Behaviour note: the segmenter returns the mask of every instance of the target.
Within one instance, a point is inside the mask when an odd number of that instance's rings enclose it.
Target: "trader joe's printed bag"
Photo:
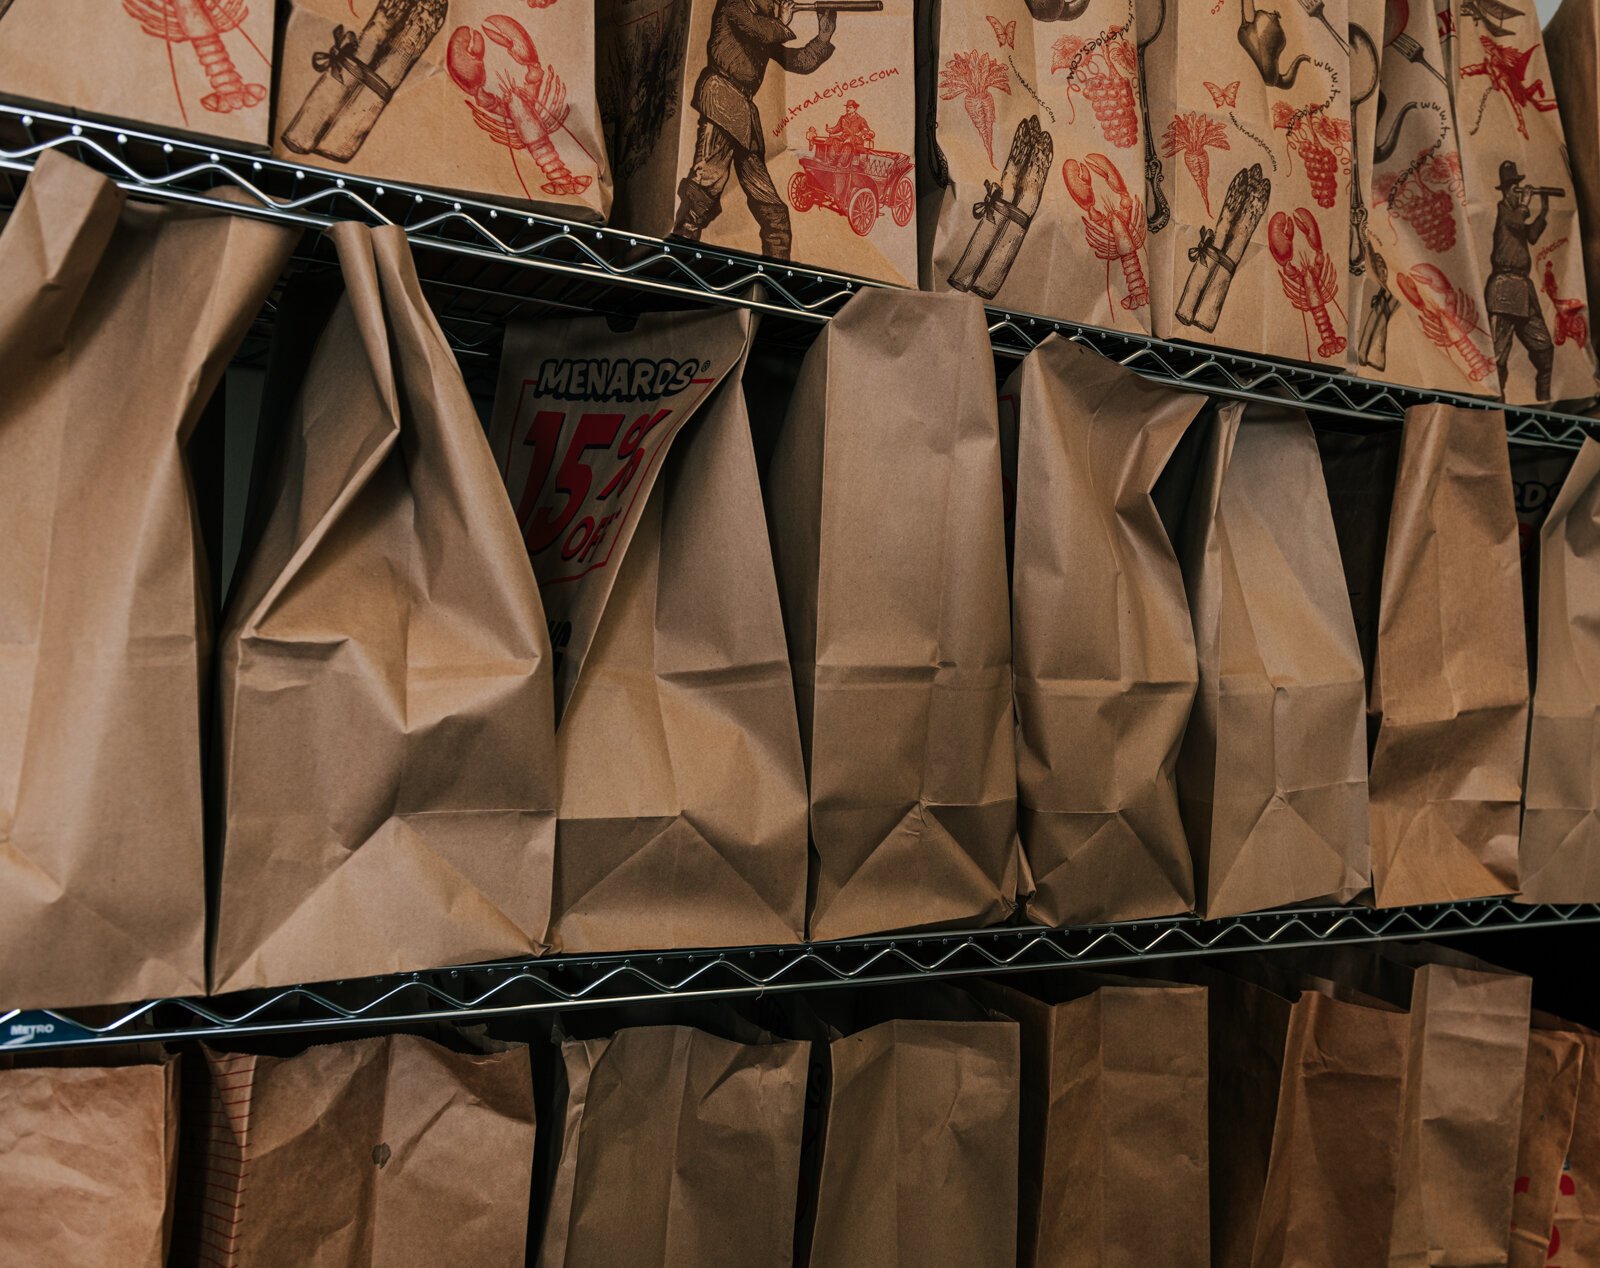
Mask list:
[[[923,286],[967,291],[1017,310],[1126,330],[1150,330],[1144,161],[1148,150],[1138,101],[1139,59],[1129,0],[1003,0],[997,5],[975,0],[922,5],[919,80],[922,124],[920,190],[924,223]]]
[[[557,830],[553,939],[565,951],[792,942],[802,937],[807,864],[805,783],[793,687],[741,377],[750,331],[747,313],[647,316],[631,334],[613,334],[604,320],[510,326],[492,434],[542,592],[555,650],[561,797]]]
[[[1577,202],[1536,9],[1531,6],[1491,5],[1479,0],[1449,0],[1446,48],[1460,137],[1467,228],[1480,263],[1484,315],[1504,400],[1515,405],[1593,396],[1596,387],[1594,354],[1588,338],[1587,297]]]
[[[1347,0],[1282,5],[1279,13],[1246,0],[1236,5],[1170,0],[1138,0],[1138,21],[1144,56],[1147,126],[1153,143],[1150,258],[1155,333],[1162,336],[1225,345],[1323,364],[1342,365],[1345,358],[1346,241],[1350,212],[1349,178],[1353,159]]]
[[[289,0],[279,54],[273,145],[276,156],[384,179],[530,201],[549,212],[600,221],[609,211],[612,184],[595,93],[594,0],[547,0],[537,7],[503,0]]]
[[[777,0],[598,0],[602,109],[618,175],[617,225],[660,236],[669,235],[907,285],[916,283],[913,0],[838,0],[781,7]]]

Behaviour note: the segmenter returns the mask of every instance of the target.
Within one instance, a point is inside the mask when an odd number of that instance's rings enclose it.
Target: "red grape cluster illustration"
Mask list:
[[[1286,132],[1286,143],[1290,153],[1299,156],[1306,172],[1315,202],[1323,208],[1332,208],[1336,202],[1339,173],[1350,174],[1352,157],[1349,146],[1352,139],[1352,130],[1349,120],[1332,116],[1320,107],[1295,109],[1279,101],[1273,105],[1273,127]]]
[[[1087,97],[1101,132],[1108,144],[1118,148],[1132,148],[1139,143],[1138,110],[1135,102],[1134,87],[1138,71],[1137,52],[1123,27],[1112,27],[1101,37],[1091,41],[1077,36],[1062,36],[1052,44],[1051,74],[1064,70],[1068,72],[1067,96],[1078,92]]]
[[[1425,150],[1404,173],[1378,175],[1374,181],[1375,204],[1386,206],[1391,219],[1397,216],[1413,229],[1424,246],[1435,253],[1445,253],[1453,248],[1457,239],[1456,202],[1464,195],[1459,152],[1428,155]]]

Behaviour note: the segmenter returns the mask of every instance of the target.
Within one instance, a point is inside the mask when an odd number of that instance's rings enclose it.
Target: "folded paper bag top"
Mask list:
[[[304,363],[279,368],[298,377],[282,426],[283,451],[264,529],[232,601],[220,658],[221,744],[226,819],[212,974],[217,991],[399,971],[537,952],[548,926],[556,796],[550,651],[537,589],[461,372],[421,293],[403,232],[345,223],[333,230],[346,288]]]
[[[0,539],[6,543],[0,574],[0,889],[7,895],[0,921],[0,995],[9,1007],[67,1007],[202,992],[204,980],[204,893],[201,784],[201,690],[210,647],[209,600],[185,447],[224,369],[298,239],[299,232],[201,207],[127,203],[111,182],[54,150],[41,156],[0,236],[0,357],[8,386],[0,402]]]
[[[868,288],[851,298],[808,351],[767,476],[768,509],[810,777],[813,862],[810,934],[827,939],[903,928],[995,921],[1013,911],[1022,866],[1015,836],[1016,779],[1002,486],[992,357],[981,304],[972,297]]]

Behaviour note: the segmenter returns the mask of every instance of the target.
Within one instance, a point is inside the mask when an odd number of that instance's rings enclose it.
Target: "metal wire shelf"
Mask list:
[[[492,359],[500,325],[509,317],[578,311],[620,314],[687,302],[746,306],[787,323],[813,326],[831,317],[852,294],[873,281],[536,214],[523,208],[289,163],[184,137],[0,103],[0,207],[15,201],[25,175],[43,153],[58,148],[103,171],[129,192],[172,201],[202,203],[216,187],[230,187],[244,196],[229,209],[318,231],[343,218],[402,226],[419,252],[419,269],[448,334],[462,356]],[[1399,419],[1409,405],[1435,400],[1475,408],[1495,408],[1487,399],[1389,386],[1289,362],[1138,336],[990,308],[990,333],[997,354],[1020,357],[1053,332],[1086,345],[1152,379],[1241,399],[1291,402],[1319,412],[1376,421]],[[1507,409],[1507,424],[1513,442],[1576,449],[1589,434],[1600,435],[1600,420],[1544,409]]]
[[[123,1043],[199,1039],[218,1041],[242,1036],[461,1020],[652,1000],[760,995],[771,992],[882,984],[996,972],[1103,966],[1213,953],[1367,942],[1600,922],[1600,904],[1522,906],[1503,899],[1386,910],[1311,905],[1207,922],[1192,916],[1056,930],[1033,926],[898,935],[804,944],[517,960],[213,997],[155,1000],[124,1008],[0,1012],[0,1049],[61,1049]]]

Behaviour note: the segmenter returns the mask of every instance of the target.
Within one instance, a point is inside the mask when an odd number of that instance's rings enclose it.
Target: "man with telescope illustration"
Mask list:
[[[883,0],[818,0],[814,3],[795,3],[791,0],[718,0],[712,15],[705,67],[698,79],[691,103],[699,115],[693,162],[679,185],[679,204],[674,235],[696,241],[721,211],[721,198],[731,173],[736,173],[759,231],[763,254],[779,259],[791,258],[792,234],[788,210],[767,170],[763,129],[753,98],[763,82],[768,62],[775,62],[789,74],[811,74],[833,54],[832,38],[840,11],[880,11]],[[797,11],[817,14],[817,34],[804,45],[791,46],[796,34],[789,23]]]
[[[1527,186],[1514,160],[1500,163],[1498,187],[1502,196],[1497,206],[1488,279],[1485,285],[1485,310],[1489,314],[1500,388],[1504,391],[1513,336],[1523,345],[1535,370],[1537,398],[1544,401],[1549,397],[1555,349],[1532,279],[1532,245],[1538,241],[1547,226],[1550,197],[1565,197],[1565,189]],[[1527,204],[1534,195],[1540,198],[1539,212],[1531,218]]]

